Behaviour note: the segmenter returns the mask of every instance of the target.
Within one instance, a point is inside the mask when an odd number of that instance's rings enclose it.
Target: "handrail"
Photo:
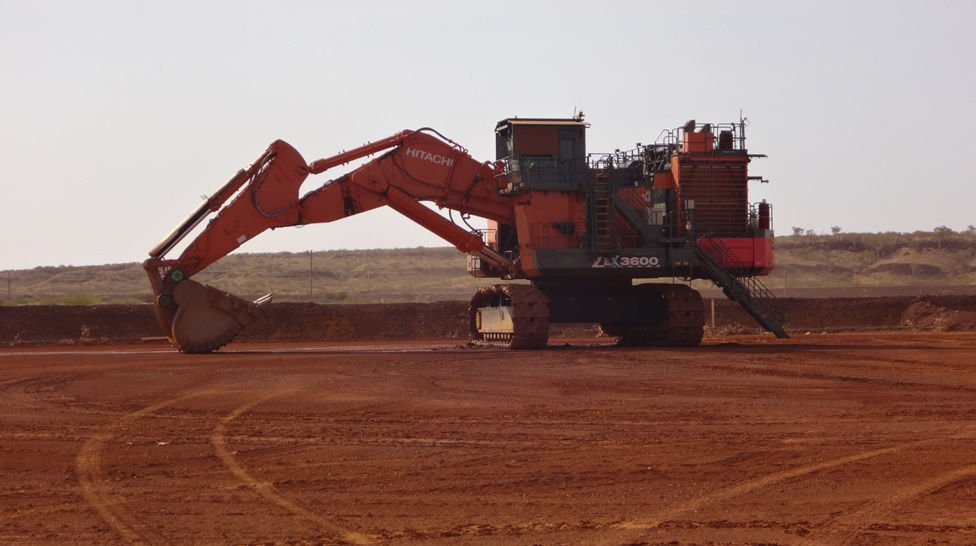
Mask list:
[[[716,281],[725,286],[729,297],[738,301],[765,327],[775,333],[779,338],[787,335],[778,323],[785,319],[785,313],[772,291],[746,268],[737,266],[724,267],[723,263],[735,264],[736,260],[730,249],[720,239],[708,239],[701,237],[696,242],[706,268],[711,270],[718,269],[712,273]],[[724,273],[730,277],[728,284],[721,283],[719,278]],[[776,324],[768,325],[763,322],[771,318]]]

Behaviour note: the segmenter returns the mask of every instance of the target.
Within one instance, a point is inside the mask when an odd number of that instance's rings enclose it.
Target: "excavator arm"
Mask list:
[[[514,277],[517,265],[487,246],[480,235],[459,227],[421,203],[426,200],[443,207],[509,224],[513,223],[513,199],[502,194],[509,181],[493,164],[477,162],[459,145],[428,128],[405,132],[308,164],[296,150],[282,140],[275,141],[250,167],[242,170],[199,207],[150,252],[150,258],[144,262],[155,295],[154,304],[155,316],[171,341],[181,352],[211,352],[233,339],[242,328],[257,318],[260,308],[271,300],[269,295],[251,302],[194,281],[191,277],[267,229],[328,222],[387,205],[453,244],[457,249],[475,256]],[[300,197],[298,192],[307,177],[382,151],[380,156]],[[165,258],[202,221],[213,213],[217,214],[175,259]]]

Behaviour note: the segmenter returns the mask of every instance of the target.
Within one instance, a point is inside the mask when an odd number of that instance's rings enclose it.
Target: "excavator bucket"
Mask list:
[[[160,243],[150,251],[150,257],[143,265],[149,276],[155,296],[154,309],[157,320],[169,339],[180,351],[188,353],[206,353],[217,349],[230,341],[246,326],[258,318],[262,307],[271,301],[270,294],[251,302],[188,278],[266,229],[294,224],[297,219],[298,190],[308,173],[306,162],[295,149],[283,141],[274,142],[249,168],[240,170],[212,196],[206,199]],[[163,257],[213,212],[219,213],[175,261]]]
[[[253,322],[260,316],[261,308],[271,300],[270,294],[251,302],[190,279],[184,279],[176,285],[172,292],[172,301],[168,302],[170,308],[175,307],[175,312],[161,308],[157,299],[157,315],[162,321],[171,316],[171,324],[167,334],[170,340],[180,351],[188,353],[205,353],[218,349],[233,339],[244,327]]]

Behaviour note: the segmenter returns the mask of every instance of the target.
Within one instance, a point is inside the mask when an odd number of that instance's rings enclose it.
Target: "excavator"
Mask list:
[[[409,130],[309,163],[290,145],[278,139],[250,166],[239,171],[151,250],[144,265],[152,285],[154,314],[173,346],[185,353],[206,353],[219,349],[260,316],[271,295],[251,302],[194,280],[193,276],[268,229],[331,222],[379,207],[390,207],[468,254],[467,269],[473,276],[512,281],[486,286],[474,293],[469,306],[468,327],[473,342],[516,349],[537,349],[547,345],[550,322],[598,322],[604,333],[630,345],[695,346],[703,339],[704,309],[700,294],[683,281],[710,279],[769,331],[787,338],[773,294],[757,279],[774,268],[771,204],[748,201],[748,182],[762,178],[748,175],[748,163],[760,156],[745,150],[745,120],[720,124],[690,122],[660,133],[653,144],[639,144],[629,150],[587,154],[584,136],[589,125],[581,114],[567,119],[509,117],[496,123],[496,160],[476,161],[464,147],[431,128]],[[357,160],[363,163],[301,196],[298,191],[309,175],[317,175]],[[174,257],[165,257],[210,215],[210,222]],[[486,228],[474,229],[467,220],[472,216],[486,219]],[[424,203],[451,210],[450,220]],[[465,225],[453,221],[455,211]]]

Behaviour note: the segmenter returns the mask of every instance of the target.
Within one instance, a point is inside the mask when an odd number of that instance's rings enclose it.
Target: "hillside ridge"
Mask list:
[[[277,301],[312,301],[318,303],[371,303],[426,302],[467,299],[479,287],[492,281],[470,277],[465,270],[465,255],[448,246],[392,249],[312,251],[310,260],[309,252],[239,253],[225,257],[194,278],[245,298],[255,298],[271,291]],[[929,293],[976,293],[976,232],[935,231],[908,233],[852,233],[776,236],[775,245],[777,268],[762,281],[778,294],[796,296],[861,295],[906,295]],[[0,272],[0,305],[41,304],[90,305],[108,303],[150,303],[152,295],[146,275],[139,262],[84,266],[48,266]],[[708,281],[694,281],[693,286],[711,298],[716,291]]]

